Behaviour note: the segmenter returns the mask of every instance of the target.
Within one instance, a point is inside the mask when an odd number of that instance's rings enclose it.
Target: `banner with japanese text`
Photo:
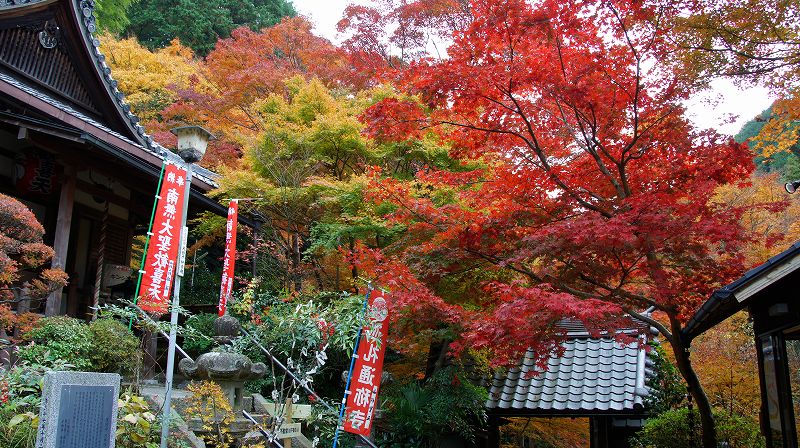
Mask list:
[[[236,252],[236,236],[238,220],[238,200],[231,200],[229,204],[226,228],[226,243],[222,271],[222,275],[220,297],[218,308],[218,315],[223,316],[226,310],[227,302],[231,295],[233,283]]]
[[[168,311],[172,286],[177,267],[182,229],[181,230],[186,180],[186,169],[172,164],[167,164],[165,170],[159,194],[150,235],[150,240],[145,261],[138,305],[143,311],[158,313],[164,313]]]
[[[370,295],[367,312],[367,322],[362,332],[351,380],[346,405],[343,426],[345,431],[366,436],[370,434],[382,374],[383,362],[388,332],[388,309],[386,300],[380,291],[373,291]]]

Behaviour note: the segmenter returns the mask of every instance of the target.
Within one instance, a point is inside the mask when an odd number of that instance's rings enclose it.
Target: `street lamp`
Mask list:
[[[188,164],[199,162],[205,153],[209,141],[215,138],[209,131],[199,126],[183,126],[171,129],[170,132],[177,136],[177,151],[179,156]]]
[[[177,150],[178,154],[185,164],[186,176],[183,210],[181,228],[181,247],[175,281],[171,311],[167,366],[165,384],[165,393],[160,448],[167,448],[169,429],[172,388],[174,369],[177,326],[180,291],[184,270],[187,232],[186,225],[192,175],[192,164],[201,160],[207,148],[208,140],[215,138],[210,132],[199,126],[184,126],[172,129],[171,132],[177,136]]]

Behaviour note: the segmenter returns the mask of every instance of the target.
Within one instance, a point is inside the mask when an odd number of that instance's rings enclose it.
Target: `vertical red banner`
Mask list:
[[[140,289],[140,296],[138,303],[141,309],[148,312],[165,313],[168,309],[173,281],[177,267],[179,250],[181,243],[183,210],[186,180],[186,169],[172,164],[167,164],[165,169],[150,235],[150,240],[144,266],[144,272]]]
[[[238,220],[238,200],[231,200],[229,204],[227,221],[226,226],[226,243],[223,263],[220,296],[218,308],[218,315],[223,316],[226,310],[227,302],[231,295],[233,283],[236,252],[236,236]]]
[[[370,434],[374,414],[377,404],[377,397],[380,385],[384,357],[388,332],[388,310],[387,303],[382,293],[378,291],[373,291],[368,302],[367,323],[363,329],[353,370],[346,404],[343,427],[345,431],[366,436]]]

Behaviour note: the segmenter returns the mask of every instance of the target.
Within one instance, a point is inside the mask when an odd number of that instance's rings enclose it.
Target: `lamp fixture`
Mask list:
[[[173,128],[170,132],[177,136],[177,151],[179,156],[187,163],[195,163],[202,159],[206,151],[207,147],[209,141],[215,139],[215,136],[202,127],[194,125]]]

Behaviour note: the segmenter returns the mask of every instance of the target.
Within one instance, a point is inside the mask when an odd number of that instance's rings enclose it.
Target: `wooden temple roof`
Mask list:
[[[0,0],[0,97],[7,105],[0,109],[0,121],[83,142],[143,174],[157,176],[164,159],[173,155],[148,134],[125,100],[99,48],[93,0]],[[202,194],[217,186],[215,173],[195,165],[192,198],[207,209],[224,214],[224,207]]]

